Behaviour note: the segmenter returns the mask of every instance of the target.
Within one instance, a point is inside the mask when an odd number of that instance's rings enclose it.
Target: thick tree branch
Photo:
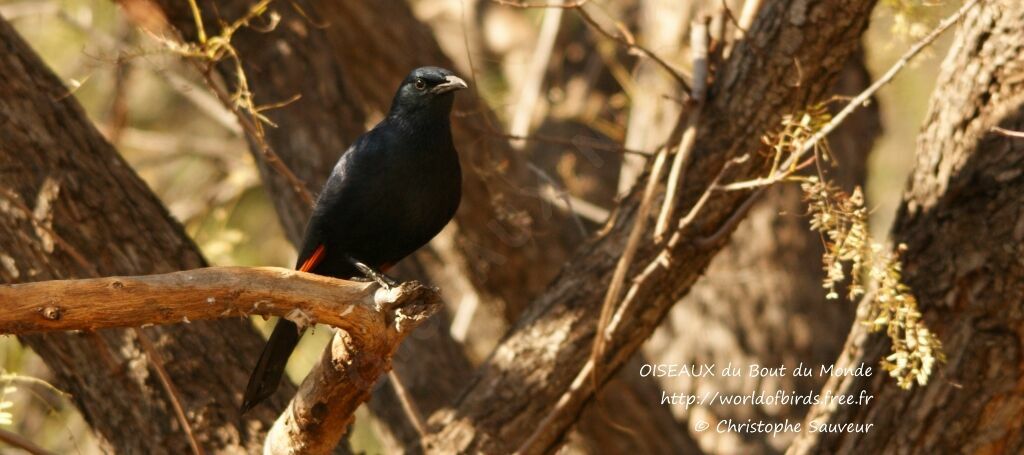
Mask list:
[[[0,300],[5,308],[0,314],[0,333],[19,334],[48,331],[87,330],[155,324],[168,324],[255,314],[285,317],[304,325],[323,323],[339,329],[330,346],[299,388],[298,393],[267,435],[263,453],[331,453],[353,419],[355,410],[368,399],[377,379],[391,369],[391,359],[403,339],[423,321],[442,307],[437,290],[415,282],[408,282],[391,289],[383,289],[374,283],[353,282],[279,268],[210,267],[202,269],[149,276],[64,280],[0,286]]]
[[[604,291],[636,217],[641,193],[635,189],[619,208],[602,235],[585,245],[546,293],[531,305],[513,332],[503,340],[461,396],[454,411],[433,417],[439,425],[426,443],[427,450],[439,453],[462,452],[504,452],[514,449],[535,432],[537,422],[545,419],[568,390],[587,360],[587,351]],[[874,1],[778,1],[766,5],[744,41],[740,42],[724,68],[717,72],[697,135],[694,160],[684,171],[676,213],[686,213],[707,190],[710,182],[731,159],[746,154],[758,156],[762,136],[778,128],[783,115],[803,109],[819,100],[857,46]],[[667,244],[644,243],[627,275],[632,277],[605,355],[600,381],[615,371],[642,343],[676,300],[686,293],[722,244],[696,248],[694,242],[719,230],[746,200],[746,194],[714,192],[690,224],[673,232]],[[556,446],[592,393],[584,389],[575,396],[537,437],[537,447],[547,451]],[[770,163],[755,158],[730,170],[728,178],[751,178],[766,173]],[[524,363],[526,352],[546,352]]]
[[[356,409],[369,399],[376,380],[391,369],[391,361],[401,341],[424,320],[442,306],[436,291],[415,283],[406,283],[383,296],[390,310],[383,312],[371,312],[379,318],[370,325],[342,325],[317,363],[303,381],[296,396],[275,423],[268,435],[264,448],[264,454],[330,454],[353,421]],[[382,296],[379,290],[375,305],[379,305]],[[380,316],[393,323],[381,324]],[[366,337],[368,329],[377,333]]]
[[[0,334],[20,334],[49,331],[94,330],[108,328],[171,324],[254,314],[289,318],[303,325],[318,323],[352,331],[363,337],[374,335],[373,329],[404,318],[426,316],[437,310],[440,300],[436,291],[413,281],[389,290],[380,289],[376,284],[341,280],[282,268],[211,267],[157,275],[50,281],[0,286],[0,299],[4,311],[0,312]]]

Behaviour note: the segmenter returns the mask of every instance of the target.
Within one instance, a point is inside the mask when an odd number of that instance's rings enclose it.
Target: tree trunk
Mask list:
[[[866,433],[803,433],[789,452],[795,453],[1024,453],[1024,435],[1019,428],[1024,409],[1024,344],[1021,337],[1024,324],[1024,268],[1020,260],[1024,243],[1024,140],[993,133],[992,127],[1024,130],[1024,80],[1020,77],[1024,62],[1021,45],[1024,41],[1024,5],[1013,0],[983,2],[967,15],[944,62],[925,125],[917,142],[917,164],[908,183],[892,232],[893,243],[907,245],[902,257],[903,276],[917,300],[927,326],[941,338],[948,362],[937,365],[927,385],[904,391],[876,365],[889,349],[888,340],[856,324],[837,363],[841,365],[870,365],[877,371],[873,376],[832,378],[824,390],[837,394],[859,394],[862,390],[874,397],[866,406],[815,407],[804,424],[832,424],[853,423],[874,424]]]
[[[636,190],[622,203],[602,234],[585,244],[544,295],[537,299],[474,377],[453,412],[435,416],[439,429],[428,439],[428,450],[439,453],[465,451],[504,452],[516,449],[529,438],[535,438],[535,450],[548,450],[556,446],[591,394],[588,386],[573,394],[560,413],[545,421],[586,362],[594,336],[594,325],[611,276],[636,217],[640,192]],[[717,76],[699,130],[694,161],[683,174],[678,213],[692,208],[728,160],[749,152],[749,161],[731,168],[729,179],[744,180],[765,174],[768,162],[757,157],[763,135],[778,128],[783,114],[799,111],[822,97],[857,46],[875,1],[783,1],[769,3]],[[599,380],[603,381],[628,358],[650,334],[672,304],[684,295],[722,245],[716,231],[731,232],[730,218],[745,202],[744,194],[717,191],[708,198],[694,223],[675,233],[669,247],[647,243],[638,250],[632,271],[629,298],[642,304],[632,305],[624,314],[614,340],[610,341]],[[698,247],[700,239],[709,237],[717,241]]]
[[[0,274],[6,283],[121,274],[160,273],[205,266],[199,251],[149,189],[96,130],[70,93],[7,23],[0,18],[0,153]],[[20,338],[43,358],[56,377],[56,384],[73,395],[75,403],[106,445],[121,453],[189,453],[189,444],[156,371],[159,366],[167,372],[200,446],[207,450],[234,453],[252,452],[260,446],[263,433],[277,416],[266,410],[239,416],[238,404],[251,364],[260,351],[263,340],[245,319],[175,325],[133,330],[107,330]],[[162,359],[158,366],[138,338],[142,332]],[[294,390],[286,386],[273,399],[280,405]]]

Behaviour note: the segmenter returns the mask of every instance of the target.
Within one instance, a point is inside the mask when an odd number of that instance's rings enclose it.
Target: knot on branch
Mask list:
[[[410,281],[391,288],[378,288],[374,295],[374,303],[379,311],[384,315],[388,326],[393,326],[395,331],[403,335],[437,312],[441,307],[441,301],[438,288],[425,285],[417,281]]]
[[[47,306],[40,309],[40,313],[44,319],[51,321],[56,321],[60,319],[63,311],[59,306]]]

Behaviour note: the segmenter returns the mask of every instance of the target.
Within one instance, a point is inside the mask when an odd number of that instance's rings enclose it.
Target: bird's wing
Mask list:
[[[340,225],[363,218],[367,209],[376,202],[370,196],[378,196],[379,192],[373,188],[374,176],[383,171],[382,155],[388,146],[389,138],[375,129],[360,136],[340,157],[318,197],[307,225],[302,245],[297,259],[296,268],[301,269],[308,264],[311,271],[321,260],[324,254],[329,252],[322,252],[320,258],[313,260],[315,253],[324,246],[327,233],[332,232],[337,238]]]

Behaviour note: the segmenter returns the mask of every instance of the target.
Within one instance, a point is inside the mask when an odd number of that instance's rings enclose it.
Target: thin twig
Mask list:
[[[520,2],[508,0],[491,0],[500,5],[518,8],[546,8],[569,9],[575,10],[581,19],[600,34],[607,38],[617,42],[626,47],[627,51],[637,53],[653,61],[671,75],[679,84],[686,93],[691,92],[689,84],[679,70],[652,51],[636,43],[631,36],[613,33],[602,27],[584,7],[588,0],[579,0],[574,2],[564,3],[532,2]],[[620,27],[620,32],[625,32],[625,28]]]
[[[701,111],[701,105],[693,105],[687,119],[687,126],[678,149],[675,154],[669,176],[664,200],[655,226],[654,235],[655,242],[660,243],[669,227],[669,223],[676,205],[677,192],[680,186],[682,171],[690,160],[696,139],[696,133]]]
[[[10,446],[24,450],[33,455],[57,455],[53,452],[51,452],[37,445],[33,442],[22,436],[6,430],[0,429],[0,442],[3,442]]]
[[[512,135],[522,136],[528,134],[540,95],[562,19],[564,8],[551,8],[544,12],[544,16],[535,48],[526,69],[526,73],[512,117],[509,130]],[[521,149],[524,143],[520,141],[514,141],[510,144],[517,149]]]
[[[726,0],[720,0],[720,8],[725,18],[730,23],[738,30],[734,39],[739,39],[746,35],[747,31],[745,26],[741,25],[740,19],[737,19],[733,13]],[[740,12],[744,15],[748,13],[747,8],[749,6],[753,3],[759,3],[759,0],[750,0],[744,4],[744,9]]]
[[[588,233],[580,217],[579,213],[575,210],[570,196],[568,192],[542,169],[531,162],[527,162],[528,168],[549,186],[555,194],[555,197],[563,201],[567,210],[572,217],[579,233],[581,237],[586,238]]]
[[[0,382],[7,383],[16,383],[26,385],[35,385],[40,386],[49,391],[65,399],[71,399],[72,395],[58,388],[52,384],[42,379],[30,376],[23,375],[15,373],[8,373],[4,372],[0,374]]]
[[[600,142],[596,140],[585,140],[578,137],[573,139],[568,139],[552,136],[538,134],[522,135],[517,135],[500,132],[502,131],[479,128],[472,126],[467,123],[467,127],[475,131],[495,137],[512,140],[529,141],[576,148],[585,147],[589,147],[598,150],[637,155],[647,158],[655,156],[656,152],[642,150],[632,149],[613,143]]]
[[[669,225],[675,208],[678,189],[681,185],[681,179],[682,172],[691,159],[696,141],[697,130],[703,105],[708,71],[708,31],[706,21],[695,21],[691,26],[690,38],[694,64],[694,88],[691,94],[692,104],[686,121],[687,125],[677,149],[669,175],[665,196],[657,222],[655,226],[654,235],[655,242],[660,243],[669,229]]]
[[[295,175],[273,150],[266,141],[262,128],[232,102],[229,94],[216,84],[212,75],[211,68],[207,67],[207,69],[199,68],[208,86],[228,109],[235,113],[244,131],[254,139],[266,163],[285,178],[294,191],[306,205],[312,207],[314,200],[312,194],[306,187],[304,182]]]
[[[571,2],[560,2],[556,3],[544,2],[528,2],[508,0],[492,0],[493,2],[503,6],[525,9],[542,8],[573,9],[581,7],[590,0],[579,0]]]
[[[729,233],[745,218],[746,214],[765,191],[767,187],[761,187],[754,191],[741,205],[715,232],[708,236],[694,240],[694,245],[701,249],[705,249],[716,244],[725,236]]]
[[[232,120],[235,116],[217,100],[174,70],[153,68],[146,65],[152,72],[164,80],[170,87],[187,100],[200,111],[229,131],[234,134],[241,134],[242,130],[236,122]],[[89,35],[91,40],[110,48],[118,53],[117,63],[130,57],[140,57],[146,54],[129,55],[127,47],[120,41],[114,37],[84,23],[76,17],[61,9],[55,16],[63,21],[63,22],[81,32]]]
[[[679,222],[677,226],[676,233],[680,232],[693,223],[697,216],[701,212],[715,190],[728,171],[734,166],[743,163],[749,159],[749,153],[728,161],[722,168],[715,178],[687,214]]]
[[[168,49],[192,62],[203,77],[204,81],[225,107],[235,114],[243,129],[256,143],[266,163],[285,178],[300,199],[308,205],[313,206],[314,198],[305,185],[287,166],[266,142],[262,123],[274,125],[262,112],[268,109],[285,105],[297,99],[293,97],[284,102],[261,107],[254,104],[240,56],[231,43],[232,35],[265,12],[272,0],[261,0],[250,7],[245,15],[230,23],[224,24],[220,33],[215,39],[206,40],[199,9],[194,0],[190,0],[195,24],[200,33],[199,44],[169,39],[149,33],[156,40],[164,44]],[[215,81],[213,75],[213,65],[225,59],[234,66],[235,82],[235,92],[230,94]],[[276,26],[275,21],[270,27]]]
[[[779,168],[790,169],[807,154],[814,149],[816,145],[842,124],[848,116],[860,107],[867,104],[872,96],[894,79],[897,74],[908,65],[911,60],[932,43],[945,31],[956,23],[972,8],[983,0],[969,0],[955,13],[945,19],[933,30],[904,53],[898,61],[882,76],[870,86],[855,97],[825,125],[803,143],[799,151],[792,153]],[[771,185],[784,180],[792,174],[792,170],[781,174],[740,182],[733,183],[719,187],[720,191],[728,191],[748,189]]]
[[[649,219],[654,197],[661,179],[662,170],[667,159],[668,149],[664,147],[656,158],[652,166],[643,195],[636,213],[632,227],[624,248],[612,276],[611,281],[603,303],[600,317],[596,332],[594,345],[591,354],[594,364],[595,390],[599,370],[599,360],[603,355],[607,340],[607,335],[604,331],[616,305],[619,300],[628,270],[638,249]]]
[[[992,128],[992,131],[1007,137],[1024,139],[1024,132],[1015,131],[1006,129],[997,126]]]
[[[426,436],[426,425],[421,413],[405,387],[395,371],[392,369],[388,371],[388,378],[391,382],[394,392],[411,423],[421,440],[425,440]]]
[[[150,364],[156,373],[160,382],[163,387],[186,436],[189,442],[192,451],[194,455],[202,455],[205,453],[196,440],[195,436],[180,400],[180,394],[170,377],[164,368],[164,361],[162,356],[156,348],[152,344],[148,336],[144,334],[142,328],[132,328],[139,340],[140,345],[146,355],[150,360]]]
[[[598,24],[594,18],[582,7],[574,8],[582,19],[601,34],[608,38],[618,42],[627,48],[628,51],[636,52],[650,59],[660,66],[677,81],[684,93],[692,93],[689,83],[679,70],[656,54],[648,49],[635,43],[632,38],[614,34],[606,30]]]
[[[201,13],[197,3],[195,0],[189,0],[190,9],[193,16],[193,20],[197,28],[197,32],[198,40],[201,44],[205,44],[207,41],[207,37],[205,32],[205,28],[202,20]]]
[[[736,38],[738,39],[746,36],[747,32],[752,25],[761,7],[762,0],[746,0],[742,9],[739,20],[736,22],[737,32]]]

